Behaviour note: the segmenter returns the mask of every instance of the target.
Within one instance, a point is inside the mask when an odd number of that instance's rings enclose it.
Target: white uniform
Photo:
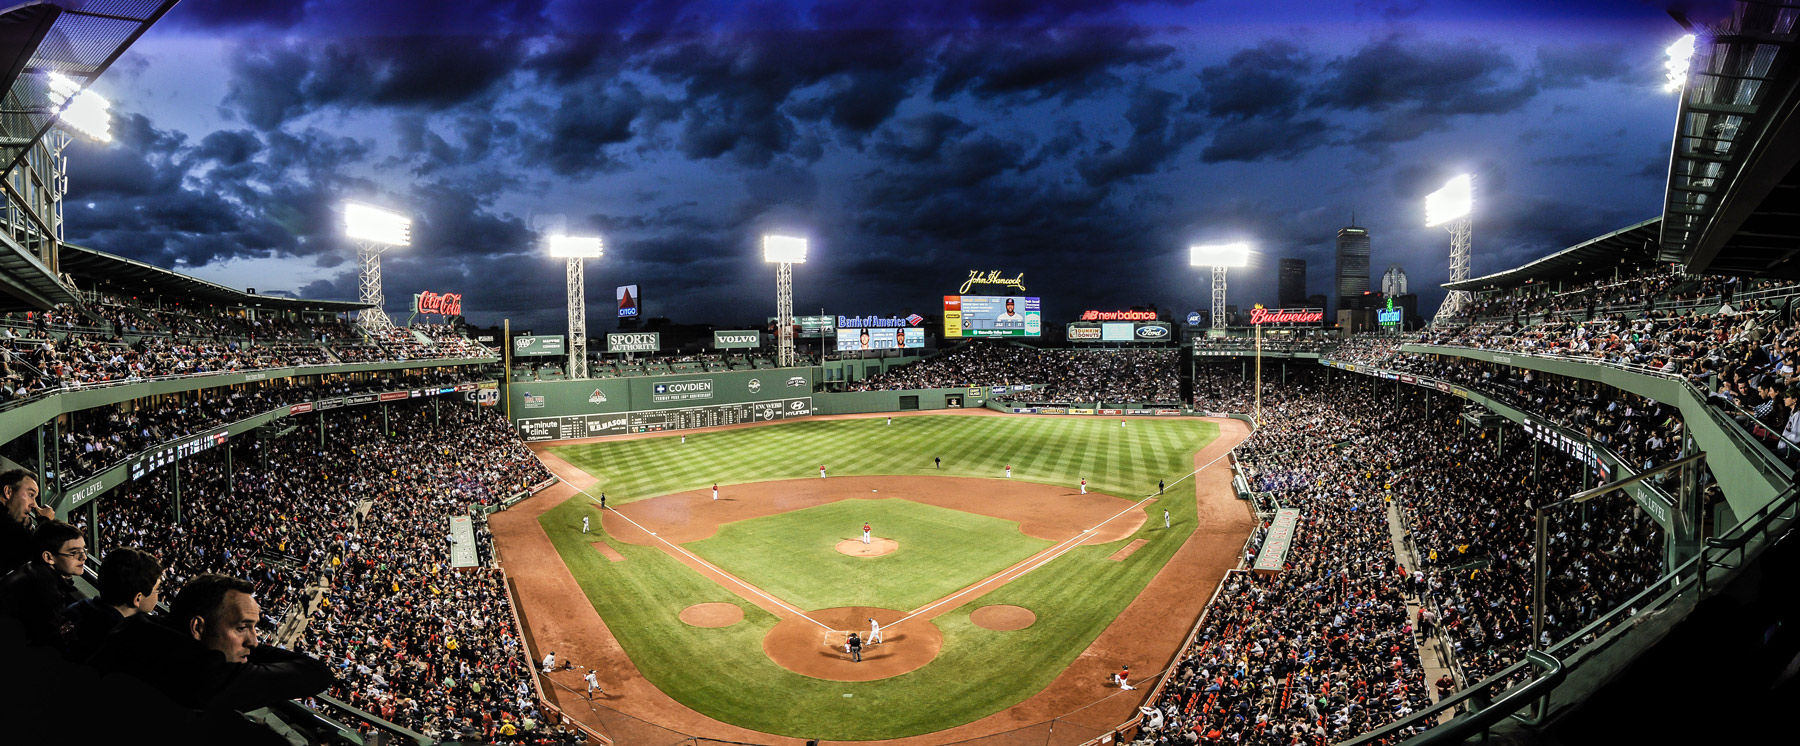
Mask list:
[[[590,527],[589,517],[584,515],[583,519],[582,530],[583,533],[589,533]]]
[[[1005,467],[1005,476],[1010,479],[1012,472],[1010,465]]]
[[[870,632],[866,642],[870,644],[874,644],[882,642],[882,626],[874,619],[869,617],[870,627]]]
[[[1087,494],[1087,484],[1085,478],[1083,478],[1080,483],[1080,490],[1081,494]]]
[[[555,661],[555,656],[552,651],[543,658],[543,669],[545,673],[549,673],[552,671]]]
[[[1169,511],[1165,509],[1163,517],[1165,522],[1165,528],[1170,528],[1170,515]]]
[[[823,464],[819,469],[819,474],[821,478],[826,478],[826,470]]]
[[[712,488],[712,498],[715,502],[719,497],[719,489],[715,484]]]
[[[862,542],[866,545],[871,544],[871,530],[869,525],[865,524],[863,531]]]
[[[593,693],[600,688],[598,684],[596,672],[590,669],[584,677],[587,684],[587,691],[589,699],[592,699]]]

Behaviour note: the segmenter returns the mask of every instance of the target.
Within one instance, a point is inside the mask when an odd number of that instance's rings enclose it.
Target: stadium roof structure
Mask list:
[[[1514,268],[1467,280],[1442,284],[1446,289],[1473,291],[1515,287],[1548,280],[1573,279],[1603,272],[1611,272],[1615,267],[1653,264],[1658,261],[1653,252],[1663,218],[1653,218],[1588,240]]]
[[[44,309],[59,303],[75,302],[76,297],[34,253],[19,245],[4,231],[0,231],[0,313]]]
[[[102,292],[130,294],[144,292],[187,298],[214,305],[270,308],[278,310],[342,313],[367,308],[369,304],[355,301],[314,300],[250,293],[141,262],[72,244],[63,244],[62,267],[63,273],[92,282]]]
[[[1754,0],[1740,3],[1731,21],[1712,31],[1701,31],[1678,115],[1666,192],[1660,259],[1683,263],[1693,273],[1800,278],[1800,78],[1799,2],[1792,0]]]

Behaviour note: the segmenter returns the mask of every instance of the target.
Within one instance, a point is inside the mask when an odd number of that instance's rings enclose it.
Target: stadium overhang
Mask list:
[[[1792,2],[1744,2],[1732,21],[1715,31],[1702,32],[1679,109],[1668,178],[1659,257],[1683,264],[1693,273],[1800,278],[1800,111],[1800,51],[1795,34],[1800,5]]]
[[[112,294],[131,296],[148,293],[184,299],[215,306],[332,313],[352,312],[369,306],[357,301],[313,300],[250,293],[141,262],[72,244],[64,244],[62,256],[62,270],[83,286]]]
[[[11,312],[47,309],[56,304],[74,302],[77,297],[32,252],[19,245],[4,231],[0,231],[0,312]]]
[[[1662,218],[1654,218],[1590,239],[1518,267],[1463,281],[1446,283],[1441,286],[1451,290],[1480,291],[1514,287],[1540,282],[1569,279],[1581,279],[1612,272],[1615,268],[1633,268],[1657,263],[1655,249]]]

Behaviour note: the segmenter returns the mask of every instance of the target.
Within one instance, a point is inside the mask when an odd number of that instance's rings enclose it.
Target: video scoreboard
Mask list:
[[[944,332],[946,337],[1039,337],[1042,333],[1042,315],[1040,298],[1021,296],[985,296],[955,295],[945,297]]]

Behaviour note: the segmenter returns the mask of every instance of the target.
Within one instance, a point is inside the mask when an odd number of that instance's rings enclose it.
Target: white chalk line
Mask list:
[[[678,552],[747,590],[779,606],[827,631],[837,630],[805,614],[802,610],[751,585],[679,546],[664,539],[616,509],[611,509],[614,513],[666,546]],[[600,502],[585,490],[576,490],[596,504]]]
[[[1112,521],[1162,496],[1161,492],[1146,497],[1078,534],[1062,541],[1037,556],[1038,560],[1034,563],[1030,557],[1021,564],[1030,565],[1005,581],[1009,583],[1079,547],[1090,535]],[[952,595],[916,610],[899,620],[886,626],[891,627],[910,620],[931,609],[957,599],[989,584],[992,580],[1010,573],[1020,565],[1016,565],[1002,572],[978,582]],[[1177,479],[1175,484],[1194,476],[1230,455],[1230,450],[1191,472]]]

